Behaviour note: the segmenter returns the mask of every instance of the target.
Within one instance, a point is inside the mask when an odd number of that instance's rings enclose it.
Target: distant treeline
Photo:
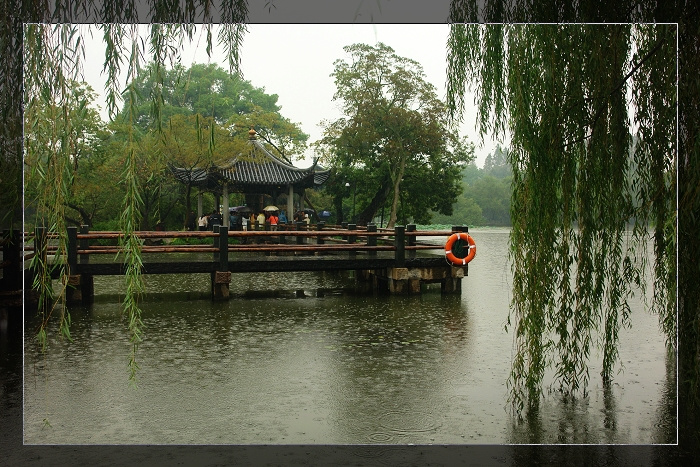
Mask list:
[[[449,216],[433,212],[432,222],[439,224],[482,226],[510,226],[510,205],[512,173],[507,158],[508,150],[498,146],[493,154],[488,154],[482,169],[473,162],[466,166],[463,172],[462,180],[463,192],[457,199],[453,207],[453,214]]]

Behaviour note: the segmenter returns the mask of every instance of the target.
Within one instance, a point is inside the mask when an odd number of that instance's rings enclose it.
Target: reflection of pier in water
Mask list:
[[[417,231],[415,225],[397,226],[393,229],[379,229],[371,224],[365,228],[354,225],[327,226],[322,223],[312,227],[302,223],[277,226],[273,232],[267,225],[264,230],[232,231],[215,226],[213,231],[142,231],[134,233],[144,243],[141,248],[143,256],[142,274],[177,274],[208,273],[211,277],[211,296],[216,299],[228,299],[231,273],[315,271],[353,271],[358,288],[369,291],[386,291],[393,294],[419,294],[424,283],[439,283],[443,293],[461,293],[461,280],[467,273],[467,266],[456,267],[446,262],[442,254],[423,254],[431,250],[443,250],[444,244],[417,240],[421,237],[447,237],[455,232],[469,230],[465,227],[454,227],[449,231]],[[118,243],[123,234],[119,232],[90,232],[84,225],[80,232],[74,227],[68,227],[68,244],[64,267],[68,267],[66,297],[68,301],[91,301],[94,296],[94,275],[124,275],[126,267],[123,263],[114,259],[122,250]],[[51,258],[58,250],[44,228],[37,228],[33,236],[33,247],[21,263],[38,253]],[[162,253],[173,254],[173,260],[148,262],[148,253]],[[193,239],[204,244],[171,245],[175,239]],[[54,268],[51,273],[54,278],[60,277],[62,268]],[[6,251],[4,258],[19,256],[19,252]],[[200,260],[202,252],[212,254],[211,260]],[[101,256],[110,258],[109,262],[95,260]],[[28,271],[30,282],[32,272]]]

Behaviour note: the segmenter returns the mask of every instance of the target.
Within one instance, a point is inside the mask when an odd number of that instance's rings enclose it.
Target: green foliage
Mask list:
[[[392,227],[400,217],[403,222],[410,218],[423,223],[429,221],[431,210],[447,213],[451,212],[453,201],[460,192],[459,178],[462,165],[473,158],[473,146],[457,136],[447,125],[447,108],[437,97],[434,86],[426,81],[422,68],[416,61],[396,55],[390,47],[380,43],[375,47],[359,44],[343,47],[350,60],[336,60],[333,74],[337,90],[333,100],[341,101],[346,117],[325,124],[325,136],[318,146],[324,161],[332,170],[332,176],[326,185],[326,191],[333,195],[339,223],[343,221],[343,199],[351,195],[356,208],[358,224],[367,224],[386,204],[389,209],[388,226]]]
[[[141,229],[148,230],[159,221],[179,229],[183,227],[186,213],[192,210],[192,184],[183,185],[175,180],[166,168],[168,164],[188,169],[226,163],[230,159],[247,151],[248,131],[254,126],[271,152],[282,158],[291,157],[289,153],[303,153],[308,137],[294,124],[280,114],[276,94],[269,95],[238,76],[227,72],[215,64],[195,64],[186,69],[179,64],[170,69],[153,62],[138,70],[130,85],[130,91],[123,94],[124,106],[109,127],[113,133],[106,145],[112,148],[111,154],[118,155],[123,153],[119,148],[125,144],[128,135],[133,131],[135,148],[142,162],[137,167],[138,182],[141,187]],[[124,164],[118,157],[113,159],[119,165]],[[136,123],[133,129],[130,125],[132,118]]]
[[[484,220],[482,225],[501,226],[506,226],[510,225],[510,209],[511,177],[500,179],[488,175],[479,179],[465,189],[464,197],[468,200],[472,200],[473,205],[478,207]]]
[[[467,165],[462,172],[462,194],[456,198],[451,215],[438,214],[432,213],[433,219],[438,222],[456,225],[487,226],[510,226],[510,207],[511,185],[510,166],[504,158],[488,154],[483,169],[479,169],[473,162]],[[508,154],[499,147],[494,153],[503,155]]]
[[[136,124],[140,132],[144,133],[153,128],[165,128],[166,135],[173,125],[182,126],[182,118],[191,122],[198,115],[207,122],[207,128],[220,134],[215,140],[217,145],[223,144],[232,137],[243,143],[247,140],[249,128],[255,127],[260,137],[269,144],[271,150],[283,157],[303,153],[308,135],[304,134],[298,127],[280,114],[277,94],[266,94],[264,88],[256,88],[248,81],[226,71],[216,64],[194,64],[187,69],[180,65],[167,69],[153,62],[139,71],[133,81],[136,104],[134,108]],[[130,94],[125,94],[122,115],[130,105]],[[158,115],[152,112],[157,107]],[[158,106],[154,107],[154,102],[159,102]]]
[[[168,244],[172,246],[185,245],[213,245],[213,238],[175,238]]]
[[[512,143],[507,155],[512,174],[510,257],[513,265],[513,300],[507,327],[515,331],[515,351],[510,379],[511,399],[516,412],[537,410],[545,369],[553,364],[560,391],[568,395],[586,394],[589,381],[588,362],[592,349],[599,348],[603,356],[602,382],[609,386],[617,358],[618,328],[630,325],[628,298],[643,281],[645,258],[637,256],[647,242],[649,220],[656,225],[654,233],[655,308],[669,336],[669,347],[676,348],[673,319],[675,279],[669,266],[675,262],[674,192],[670,176],[675,166],[675,58],[672,26],[641,26],[519,25],[473,26],[454,25],[448,41],[448,103],[456,116],[463,110],[463,90],[468,82],[480,84],[476,91],[482,134],[492,132],[501,137],[508,130]],[[640,126],[640,142],[631,157],[626,92],[631,89],[635,106],[634,122]],[[485,177],[472,185],[475,192],[482,191],[485,200],[494,189],[494,178]],[[629,221],[636,223],[631,236],[626,230]]]

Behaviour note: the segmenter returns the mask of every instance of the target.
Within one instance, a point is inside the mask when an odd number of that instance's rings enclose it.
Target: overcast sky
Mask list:
[[[446,72],[446,43],[449,25],[443,24],[250,24],[243,43],[241,63],[243,77],[257,87],[263,87],[268,94],[277,94],[282,115],[299,124],[303,131],[310,135],[309,144],[322,137],[321,121],[340,118],[339,103],[332,100],[335,88],[331,75],[335,59],[348,58],[342,47],[355,43],[375,44],[380,41],[393,48],[398,55],[413,59],[422,65],[428,81],[436,87],[440,98],[445,98]],[[86,54],[85,79],[101,97],[104,91],[105,75],[101,74],[104,52],[100,31],[95,31],[94,40],[86,36]],[[182,49],[182,64],[214,62],[228,70],[227,63],[220,52],[215,51],[210,61],[206,54],[206,37],[198,34],[190,47]],[[460,134],[469,138],[476,146],[477,165],[482,166],[485,158],[496,147],[496,142],[487,139],[482,146],[474,128],[476,115],[473,109],[465,114],[464,122],[460,128]],[[313,154],[309,151],[304,159],[295,164],[303,167],[310,164]],[[105,104],[101,100],[102,114],[106,119]],[[472,104],[473,98],[468,96],[466,104]]]

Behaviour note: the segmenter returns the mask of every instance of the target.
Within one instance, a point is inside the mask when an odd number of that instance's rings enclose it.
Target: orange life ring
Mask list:
[[[445,252],[447,261],[456,266],[463,266],[470,262],[476,256],[476,247],[474,239],[467,233],[463,232],[458,232],[451,235],[448,239],[445,245]],[[469,247],[467,257],[460,258],[455,255],[452,250],[453,246],[458,240],[467,240]]]

